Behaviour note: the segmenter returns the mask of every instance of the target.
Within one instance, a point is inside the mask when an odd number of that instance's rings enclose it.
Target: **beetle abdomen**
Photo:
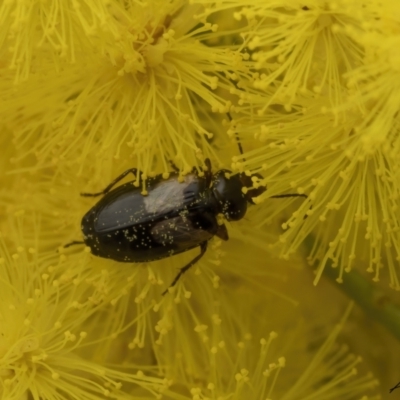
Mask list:
[[[212,238],[219,227],[215,218],[214,221],[206,219],[202,222],[194,221],[189,217],[183,216],[177,216],[172,218],[157,221],[145,224],[139,224],[107,232],[92,234],[90,232],[84,233],[85,242],[91,249],[93,254],[97,256],[111,259],[122,262],[143,262],[152,261],[183,252],[192,248],[199,246],[199,244]]]
[[[94,255],[122,262],[144,262],[156,260],[180,253],[198,246],[216,234],[219,229],[214,211],[210,210],[210,190],[206,187],[204,179],[189,173],[183,183],[179,183],[176,175],[166,181],[158,177],[150,180],[148,190],[150,195],[146,196],[141,195],[140,189],[135,187],[130,183],[118,187],[107,194],[83,217],[82,228],[85,244],[90,247]]]

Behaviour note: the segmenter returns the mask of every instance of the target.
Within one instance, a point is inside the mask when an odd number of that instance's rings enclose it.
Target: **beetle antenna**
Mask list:
[[[73,241],[63,246],[65,248],[67,248],[74,245],[85,244],[85,242],[83,241]]]
[[[280,195],[270,196],[270,198],[280,198],[299,197],[308,198],[308,196],[304,194],[284,194]],[[243,150],[241,142],[237,131],[235,129],[235,135],[236,139],[240,154],[243,156]],[[229,121],[232,121],[232,118],[229,112],[227,114]],[[262,177],[260,174],[258,177],[262,179]],[[242,157],[245,162],[247,160],[243,157]],[[256,177],[258,174],[255,174]]]
[[[236,139],[240,154],[243,155],[243,150],[240,140],[239,136],[236,130],[235,131],[235,135]],[[232,121],[232,118],[229,112],[228,111],[227,115],[230,121]],[[243,156],[243,160],[246,161],[244,157]]]

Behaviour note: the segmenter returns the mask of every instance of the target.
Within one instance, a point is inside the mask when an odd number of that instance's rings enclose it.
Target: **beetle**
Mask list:
[[[129,174],[140,177],[140,172],[135,168],[126,170],[111,182],[103,191],[96,193],[80,193],[86,197],[104,196],[82,217],[81,227],[84,240],[71,242],[63,247],[79,244],[84,244],[90,248],[93,255],[125,263],[148,262],[162,259],[199,247],[200,253],[181,268],[169,287],[174,287],[182,275],[203,257],[207,249],[208,242],[214,235],[225,241],[229,238],[225,224],[219,224],[217,217],[221,213],[227,221],[238,221],[245,216],[248,203],[254,204],[252,199],[267,191],[265,186],[253,187],[253,178],[263,179],[260,174],[247,175],[243,173],[233,175],[230,170],[222,169],[213,174],[210,160],[206,159],[203,174],[199,174],[196,169],[184,176],[181,183],[177,167],[166,180],[160,175],[146,179],[147,196],[142,195],[140,187],[134,186],[134,180],[113,188]],[[308,197],[302,194],[285,194],[270,197]],[[244,187],[250,188],[243,192]],[[162,294],[167,293],[168,287]]]

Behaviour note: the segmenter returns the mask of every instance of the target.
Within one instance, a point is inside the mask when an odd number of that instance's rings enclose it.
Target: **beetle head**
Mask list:
[[[262,176],[258,174],[248,176],[243,173],[230,176],[231,171],[227,170],[219,170],[213,177],[211,188],[214,195],[218,203],[218,211],[222,213],[228,221],[236,221],[243,218],[247,210],[247,202],[254,204],[252,198],[262,194],[266,190],[265,186],[260,186],[256,188],[247,190],[244,194],[243,188],[253,187],[255,183],[251,178],[255,177],[262,180]]]
[[[253,198],[254,198],[262,194],[267,190],[266,186],[261,185],[257,183],[258,180],[262,180],[263,179],[262,175],[256,173],[249,176],[244,173],[241,173],[236,176],[239,176],[242,184],[242,187],[244,187],[248,188],[246,193],[244,195],[246,199],[249,203],[254,204]],[[256,187],[253,186],[258,186]]]

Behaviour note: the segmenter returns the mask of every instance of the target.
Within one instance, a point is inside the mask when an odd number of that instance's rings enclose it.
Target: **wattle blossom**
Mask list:
[[[399,346],[400,330],[398,324],[399,284],[399,107],[399,7],[396,2],[358,1],[258,1],[138,0],[3,1],[0,5],[0,144],[2,151],[0,162],[0,398],[6,400],[35,399],[213,399],[378,399],[399,381],[398,362]],[[253,187],[266,186],[267,190],[256,198],[241,221],[226,223],[230,240],[211,239],[205,256],[162,296],[180,268],[198,255],[198,248],[154,262],[132,264],[94,257],[86,246],[62,247],[69,242],[81,239],[81,217],[99,198],[81,198],[81,192],[99,192],[124,170],[135,167],[134,185],[147,196],[146,178],[160,174],[167,181],[175,164],[181,176],[192,172],[202,176],[206,158],[211,160],[213,173],[221,168],[253,175]],[[272,198],[287,193],[304,197]],[[349,297],[362,307],[349,307]]]
[[[187,174],[194,166],[202,165],[205,156],[219,161],[218,151],[209,144],[215,132],[214,122],[206,123],[208,112],[228,113],[231,102],[225,95],[243,80],[249,79],[250,74],[237,50],[239,46],[226,47],[206,46],[205,42],[218,35],[218,26],[195,16],[203,7],[180,1],[167,2],[163,1],[139,2],[124,5],[117,2],[101,5],[81,5],[77,2],[59,2],[56,8],[50,3],[38,3],[33,11],[26,16],[26,7],[19,7],[6,17],[14,18],[13,26],[24,27],[29,20],[33,29],[40,30],[35,57],[31,57],[15,44],[26,36],[12,34],[6,42],[20,58],[21,67],[15,71],[15,56],[10,58],[2,72],[2,100],[0,104],[3,123],[12,125],[19,152],[18,160],[31,156],[36,156],[36,169],[54,165],[61,169],[64,164],[74,165],[77,174],[81,175],[95,164],[100,169],[105,162],[114,163],[116,159],[132,162],[142,171],[144,177],[162,171],[167,178],[171,159]],[[36,17],[37,13],[44,16],[40,21]],[[29,76],[21,72],[30,70]],[[97,170],[94,177],[99,178]]]
[[[234,168],[259,171],[270,189],[258,201],[286,191],[307,194],[308,198],[281,227],[287,231],[279,237],[283,245],[282,255],[286,257],[298,249],[309,234],[316,239],[309,258],[312,264],[318,265],[315,283],[319,280],[328,261],[338,268],[337,280],[342,283],[345,273],[363,263],[376,282],[382,277],[396,290],[400,290],[398,266],[400,257],[399,214],[398,200],[400,196],[398,118],[400,101],[398,88],[400,63],[397,54],[399,35],[395,14],[387,14],[395,6],[388,1],[388,8],[369,1],[361,11],[358,2],[341,2],[337,3],[314,1],[301,8],[297,2],[280,9],[273,1],[254,8],[246,7],[234,14],[240,19],[245,18],[258,29],[246,36],[249,48],[253,51],[254,68],[258,71],[253,87],[264,90],[266,98],[260,95],[246,97],[247,106],[237,108],[238,114],[231,123],[230,132],[238,132],[243,141],[254,139],[260,144],[235,159]],[[268,214],[260,207],[260,219],[263,224],[268,220]]]
[[[168,389],[171,384],[167,379],[154,377],[153,367],[142,364],[142,369],[129,364],[123,369],[112,368],[106,364],[111,353],[101,349],[111,338],[104,330],[102,336],[93,335],[102,324],[98,317],[105,311],[103,304],[107,299],[107,288],[101,287],[99,279],[93,270],[85,269],[83,260],[72,265],[67,261],[66,257],[53,252],[40,253],[33,247],[28,247],[29,243],[19,231],[18,225],[28,222],[23,213],[19,213],[14,219],[9,219],[9,234],[0,236],[0,281],[2,286],[0,308],[0,398],[9,400],[29,398],[38,399],[96,399],[104,397],[127,399],[126,387],[133,386],[136,391],[141,388],[151,395],[156,395]],[[40,240],[38,233],[35,240]],[[114,328],[114,335],[118,333]]]

